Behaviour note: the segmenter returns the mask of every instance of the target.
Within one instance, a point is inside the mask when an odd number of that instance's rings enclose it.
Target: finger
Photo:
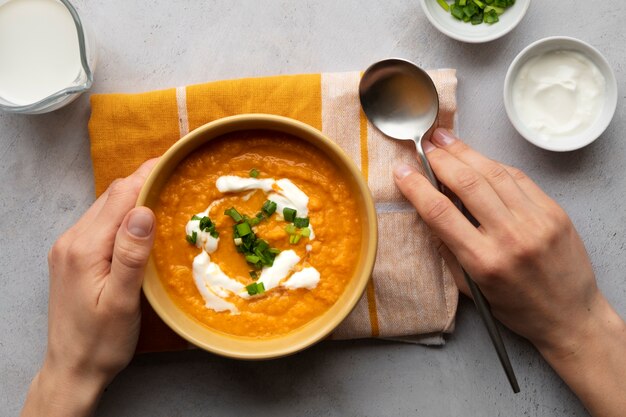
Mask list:
[[[471,250],[481,244],[484,237],[461,213],[448,198],[435,189],[428,180],[413,167],[406,165],[400,165],[394,169],[394,178],[397,186],[404,195],[415,207],[421,217],[436,235],[459,257],[470,256]]]
[[[483,176],[495,191],[506,206],[512,211],[526,211],[528,207],[532,202],[505,168],[499,163],[487,158],[464,143],[456,137],[453,133],[446,129],[437,128],[431,138],[432,142],[437,146],[445,150],[467,165],[473,168]]]
[[[502,164],[502,165],[509,173],[519,186],[530,199],[532,202],[541,207],[550,207],[555,204],[554,200],[547,195],[544,191],[521,170],[517,168]]]
[[[111,270],[102,293],[106,302],[114,302],[118,305],[133,306],[139,299],[139,294],[143,278],[144,270],[147,263],[154,240],[154,232],[155,218],[153,212],[145,207],[138,207],[131,210],[124,219],[122,225],[116,235],[111,265]]]
[[[439,180],[455,194],[457,195],[472,215],[479,221],[483,228],[487,228],[491,225],[500,225],[509,221],[512,215],[499,196],[483,176],[473,168],[467,165],[445,150],[434,147],[431,143],[427,157],[435,174]]]
[[[148,161],[141,166],[131,175],[119,181],[114,182],[109,189],[107,198],[99,211],[94,217],[90,224],[86,228],[84,233],[97,248],[111,248],[117,232],[124,218],[131,209],[135,206],[139,192],[156,161],[156,158]]]
[[[467,296],[471,297],[471,294],[469,288],[465,279],[463,270],[458,260],[446,245],[440,240],[437,244],[438,251],[444,260],[450,271],[457,287],[461,292]]]

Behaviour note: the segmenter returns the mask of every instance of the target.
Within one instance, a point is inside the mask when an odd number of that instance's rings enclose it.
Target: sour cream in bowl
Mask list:
[[[504,90],[505,107],[509,118],[516,129],[525,139],[541,148],[554,151],[572,151],[588,145],[600,136],[608,126],[616,109],[617,99],[617,85],[612,69],[604,57],[593,47],[577,39],[565,37],[552,37],[540,40],[528,46],[515,58],[506,75]]]

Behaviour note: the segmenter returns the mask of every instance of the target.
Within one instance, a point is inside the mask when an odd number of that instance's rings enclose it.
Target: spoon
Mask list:
[[[432,80],[426,72],[411,62],[400,59],[386,59],[370,66],[364,73],[359,86],[360,101],[365,114],[372,124],[386,135],[394,139],[414,141],[425,176],[438,189],[442,189],[429,163],[422,146],[422,142],[434,129],[438,117],[439,105],[438,93]],[[520,391],[516,378],[498,328],[487,301],[477,285],[464,269],[465,278],[474,300],[477,309],[487,330],[511,386],[515,394]],[[463,212],[474,225],[478,227],[478,222],[463,208]]]

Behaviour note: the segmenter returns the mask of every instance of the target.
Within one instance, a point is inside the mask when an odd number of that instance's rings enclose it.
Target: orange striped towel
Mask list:
[[[172,144],[191,130],[218,118],[243,113],[269,113],[294,118],[315,127],[334,140],[351,156],[367,180],[376,202],[380,236],[376,266],[366,291],[355,309],[333,334],[336,339],[375,337],[390,338],[426,344],[443,344],[443,334],[452,331],[458,298],[458,292],[450,272],[432,243],[429,231],[394,185],[391,172],[392,165],[399,161],[414,162],[415,154],[413,143],[404,143],[387,138],[369,124],[360,108],[358,97],[359,72],[269,77],[222,81],[139,94],[106,94],[91,96],[92,111],[89,127],[96,193],[100,195],[114,179],[130,174],[146,159],[160,155]],[[164,325],[144,300],[142,328],[138,351],[174,350],[187,347],[186,343]],[[440,126],[453,128],[456,110],[456,76],[454,70],[429,71],[440,93]]]

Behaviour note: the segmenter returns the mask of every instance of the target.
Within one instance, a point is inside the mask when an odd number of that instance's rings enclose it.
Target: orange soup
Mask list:
[[[229,134],[212,141],[189,156],[178,166],[162,190],[156,208],[157,232],[153,255],[159,276],[167,292],[182,310],[211,329],[238,336],[260,338],[284,335],[321,315],[338,300],[354,272],[361,246],[361,221],[358,216],[355,192],[332,161],[322,152],[308,143],[286,134],[269,131],[247,131]]]

